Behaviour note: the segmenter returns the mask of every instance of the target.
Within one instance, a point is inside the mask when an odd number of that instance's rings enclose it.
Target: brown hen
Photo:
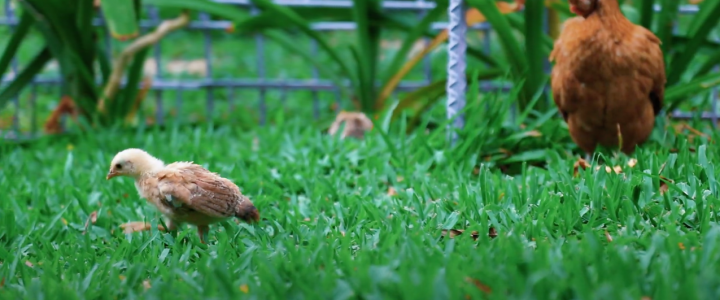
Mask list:
[[[664,61],[659,39],[650,31],[629,21],[622,13],[616,0],[569,0],[572,13],[579,15],[566,21],[550,55],[550,60],[555,62],[552,72],[551,83],[554,101],[567,124],[572,138],[588,155],[594,152],[598,144],[610,148],[619,147],[626,154],[632,153],[636,147],[647,140],[654,126],[654,119],[662,108],[666,81]]]
[[[113,159],[106,179],[118,176],[125,176],[133,178],[139,194],[160,210],[167,218],[168,230],[173,230],[183,223],[189,223],[197,226],[201,242],[206,242],[210,224],[234,217],[250,223],[259,221],[259,212],[250,200],[240,192],[239,188],[229,180],[219,176],[192,162],[177,162],[166,165],[160,160],[140,149],[131,148],[119,152]],[[133,222],[125,226],[126,232],[149,230],[150,226],[141,222]]]

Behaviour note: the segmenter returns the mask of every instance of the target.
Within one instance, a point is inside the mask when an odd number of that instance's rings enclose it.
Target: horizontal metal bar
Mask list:
[[[151,87],[152,90],[178,90],[176,89],[189,90],[211,88],[233,88],[260,89],[258,88],[271,89],[306,90],[335,90],[337,86],[330,81],[324,80],[278,80],[268,79],[264,80],[244,79],[215,79],[193,80],[166,80],[154,78]],[[428,85],[426,81],[405,81],[398,85],[397,90],[404,91],[412,91]],[[480,86],[484,90],[500,90],[507,91],[511,88],[511,84],[506,84],[491,82],[485,82]],[[56,78],[37,78],[32,82],[39,85],[56,85],[61,83],[60,79]],[[4,78],[1,83],[6,84],[13,80],[9,78]],[[350,82],[345,85],[350,87]]]
[[[348,31],[355,30],[357,26],[356,26],[355,22],[331,22],[319,22],[311,23],[311,29],[318,31]],[[221,21],[191,21],[188,25],[187,29],[200,30],[224,30],[232,25],[232,21]],[[155,28],[162,22],[148,20],[141,20],[139,24],[141,28]],[[433,22],[431,25],[431,30],[442,30],[447,28],[447,22]],[[474,25],[469,28],[481,30],[488,30],[492,28],[490,24],[486,22]],[[0,25],[17,25],[17,19],[9,20],[6,18],[0,18]],[[103,19],[95,19],[92,25],[99,27],[104,25]]]
[[[272,2],[279,5],[291,7],[320,7],[343,8],[350,8],[353,6],[353,2],[349,0],[336,1],[318,0],[273,0]],[[382,3],[383,9],[412,10],[430,10],[436,8],[436,2],[416,1],[412,2],[408,1],[387,1],[387,0]],[[230,4],[244,6],[249,6],[253,3],[249,0],[214,0],[214,2],[226,4]],[[697,13],[699,9],[698,5],[690,4],[680,5],[679,10],[680,13]],[[660,12],[662,6],[657,4],[653,6],[656,12]]]
[[[274,3],[282,6],[295,7],[319,7],[342,8],[351,8],[353,5],[353,1],[347,0],[338,0],[334,1],[320,0],[273,0]],[[410,1],[391,1],[387,0],[382,2],[382,6],[384,9],[407,10],[432,10],[437,5],[433,2],[417,1],[412,2]],[[228,4],[244,6],[249,6],[253,4],[250,0],[214,0],[214,2]]]

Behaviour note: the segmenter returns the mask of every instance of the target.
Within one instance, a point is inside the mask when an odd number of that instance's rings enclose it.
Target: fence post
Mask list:
[[[448,76],[446,89],[447,97],[446,110],[448,119],[455,118],[448,126],[448,135],[451,145],[455,144],[457,140],[457,134],[455,130],[464,128],[464,116],[460,112],[465,106],[465,93],[467,84],[466,79],[466,32],[467,26],[465,18],[464,0],[450,0],[448,10],[449,18],[448,61],[447,70]]]

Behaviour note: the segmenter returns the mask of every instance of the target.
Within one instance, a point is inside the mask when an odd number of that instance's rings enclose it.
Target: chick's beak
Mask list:
[[[118,175],[115,171],[111,170],[107,173],[106,178],[106,180],[108,180]]]

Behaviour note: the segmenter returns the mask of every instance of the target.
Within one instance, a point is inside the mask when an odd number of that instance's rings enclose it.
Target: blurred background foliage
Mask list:
[[[181,29],[201,11],[218,20],[229,20],[234,24],[224,32],[212,32],[214,57],[204,63],[215,65],[214,76],[222,78],[256,78],[253,34],[261,33],[271,41],[265,48],[267,78],[309,78],[313,68],[318,68],[321,78],[333,81],[340,89],[342,109],[363,111],[376,120],[382,117],[392,123],[403,118],[406,132],[436,127],[444,121],[445,80],[447,31],[430,29],[431,22],[446,21],[448,0],[436,0],[437,7],[418,18],[415,12],[381,10],[382,0],[354,0],[351,8],[308,8],[279,6],[268,0],[250,0],[259,12],[208,0],[103,0],[99,1],[61,0],[12,0],[19,23],[13,30],[2,28],[5,37],[0,69],[8,76],[12,58],[18,58],[21,67],[11,83],[0,88],[0,118],[7,118],[11,99],[20,96],[20,113],[28,114],[25,94],[33,77],[54,72],[64,78],[60,88],[63,101],[53,92],[41,93],[37,103],[48,110],[45,128],[46,132],[57,132],[57,114],[70,112],[81,126],[133,125],[151,123],[154,109],[162,109],[162,100],[144,101],[149,95],[148,88],[155,75],[161,74],[167,78],[203,78],[203,71],[167,72],[162,68],[149,72],[151,47],[165,39],[173,46],[160,49],[160,56],[171,58],[198,56],[203,50],[198,41],[209,36]],[[472,88],[468,92],[468,126],[486,126],[495,119],[502,120],[502,131],[522,133],[498,137],[502,141],[482,144],[484,156],[507,157],[507,153],[524,149],[526,161],[532,159],[535,148],[550,147],[567,138],[566,133],[551,139],[554,134],[537,128],[565,128],[558,119],[547,88],[550,66],[548,56],[563,21],[572,16],[566,0],[524,1],[467,0],[467,23],[472,26],[487,21],[492,27],[489,45],[482,45],[483,31],[468,30],[468,76]],[[712,87],[720,84],[720,73],[713,71],[720,61],[719,31],[720,1],[693,1],[701,7],[696,15],[678,14],[679,7],[690,3],[683,0],[620,0],[625,14],[631,21],[649,28],[662,39],[668,74],[665,109],[704,110],[709,107]],[[242,91],[232,95],[225,91],[207,91],[216,95],[222,119],[245,125],[257,122],[254,91]],[[217,120],[211,112],[198,117],[204,102],[201,91],[176,91],[176,97],[183,99],[182,110],[179,103],[168,111],[174,117],[198,120]],[[302,115],[310,100],[309,95],[297,93],[289,101],[281,100],[270,106],[271,123],[273,111],[293,112]],[[402,79],[424,79],[421,63],[426,56],[430,56],[432,75],[430,84],[413,91],[401,92],[396,89]],[[346,32],[322,32],[313,30],[311,24],[320,21],[355,21],[358,30]],[[155,7],[163,23],[152,32],[142,32],[138,22],[148,15],[148,7]],[[332,118],[334,105],[327,94],[322,99],[325,123]],[[111,41],[104,34],[104,28],[92,26],[92,20],[102,14],[107,21]],[[511,91],[475,90],[488,84],[498,87],[512,86]],[[306,49],[311,40],[319,47],[317,55]],[[526,140],[531,138],[538,147],[527,147]],[[486,99],[507,99],[499,105]],[[270,93],[269,98],[276,100],[285,96]],[[482,107],[471,108],[474,103],[484,103]],[[243,99],[242,103],[233,103],[233,98]],[[241,110],[224,109],[241,105]]]

